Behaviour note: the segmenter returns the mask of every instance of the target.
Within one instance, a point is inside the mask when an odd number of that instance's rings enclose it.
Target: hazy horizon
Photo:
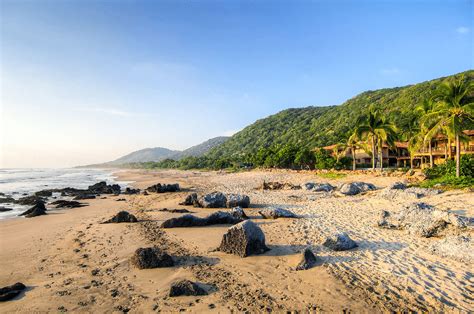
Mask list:
[[[33,168],[68,167],[110,161],[136,150],[153,147],[182,150],[218,136],[230,135],[259,119],[291,107],[338,105],[364,91],[412,84],[473,69],[472,1],[400,1],[394,2],[360,1],[236,2],[198,1],[86,1],[18,1],[0,0],[1,82],[0,168]]]

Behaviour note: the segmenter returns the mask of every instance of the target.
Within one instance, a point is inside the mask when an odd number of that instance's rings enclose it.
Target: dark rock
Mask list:
[[[226,207],[227,199],[225,195],[223,193],[219,192],[212,192],[212,193],[204,195],[198,199],[199,206],[205,208],[222,208]]]
[[[26,289],[26,286],[22,283],[18,282],[14,284],[13,285],[0,288],[0,301],[7,301],[12,299],[19,295],[22,291]]]
[[[341,186],[339,190],[339,192],[345,195],[354,195],[365,192],[373,190],[376,190],[376,188],[373,184],[361,182],[353,182],[351,183],[346,183]]]
[[[316,264],[317,260],[316,256],[314,254],[311,250],[310,248],[306,248],[304,252],[303,253],[303,258],[301,262],[297,265],[296,270],[306,270],[311,268]]]
[[[13,210],[12,208],[9,208],[1,206],[0,208],[0,212],[5,212]]]
[[[127,187],[124,192],[124,194],[140,194],[140,189],[136,189],[128,187]]]
[[[150,194],[145,190],[143,193],[143,195],[147,196]]]
[[[16,204],[23,205],[36,205],[39,201],[44,202],[44,199],[40,197],[32,195],[33,196],[29,196],[23,197],[15,201]]]
[[[188,214],[180,217],[174,218],[169,219],[163,222],[161,226],[163,228],[171,228],[188,227],[203,226],[219,224],[236,224],[242,221],[241,219],[235,218],[232,214],[224,212],[218,211],[204,218],[197,217],[193,215]]]
[[[330,191],[334,190],[334,187],[331,185],[327,183],[317,183],[310,182],[303,184],[303,188],[309,191],[318,192],[330,192]]]
[[[92,194],[82,193],[84,194],[80,194],[74,197],[73,199],[76,200],[94,199],[96,198],[96,195]]]
[[[223,252],[237,255],[241,257],[245,257],[254,254],[261,254],[269,250],[265,243],[265,236],[262,230],[255,223],[250,220],[247,220],[229,228],[226,234],[225,233],[218,249]]]
[[[26,218],[30,218],[42,215],[46,215],[46,209],[45,205],[43,201],[38,201],[33,207],[22,213],[18,216],[25,216]]]
[[[186,209],[170,209],[164,208],[159,211],[165,212],[176,213],[190,213],[192,212]]]
[[[40,190],[42,191],[35,192],[35,196],[42,197],[51,197],[53,192],[53,190]]]
[[[394,183],[393,183],[388,186],[387,185],[387,189],[394,190],[403,190],[407,188],[407,185],[405,183],[401,182],[396,182]]]
[[[279,190],[283,189],[290,190],[297,190],[301,189],[301,186],[297,185],[294,185],[290,183],[270,182],[266,182],[264,181],[262,185],[262,189],[265,190]]]
[[[228,194],[227,197],[227,201],[226,206],[229,208],[237,207],[248,208],[250,205],[250,200],[249,196],[245,195],[237,194]]]
[[[189,281],[190,280],[182,280],[175,282],[171,285],[169,295],[170,297],[185,296],[193,296],[206,295],[208,294],[206,290],[200,287],[197,283]]]
[[[249,219],[249,218],[241,207],[233,207],[230,212],[233,217],[243,220]]]
[[[55,206],[55,208],[74,208],[87,206],[87,204],[81,203],[76,201],[58,200],[51,203],[50,204]]]
[[[179,184],[164,184],[158,183],[158,184],[151,186],[146,189],[146,191],[151,192],[157,193],[174,192],[180,191],[180,189]]]
[[[0,203],[15,203],[16,200],[14,198],[10,197],[3,197],[1,198],[0,199]]]
[[[357,243],[350,238],[345,232],[341,232],[343,233],[338,233],[334,234],[327,238],[323,244],[325,246],[335,251],[340,251],[349,250],[358,247]]]
[[[198,197],[197,193],[190,193],[183,202],[179,203],[179,205],[195,205],[196,207],[199,206],[198,201]]]
[[[138,222],[137,218],[132,214],[131,214],[126,211],[120,211],[120,212],[110,219],[104,222],[105,223],[133,223]]]
[[[378,226],[382,228],[391,229],[397,229],[397,226],[391,223],[387,220],[390,216],[390,214],[388,211],[382,210],[379,221],[377,223]]]
[[[118,198],[120,199],[115,200],[119,202],[120,201],[126,201],[126,199],[124,198]]]
[[[140,248],[136,250],[131,260],[134,265],[140,269],[158,268],[167,267],[173,267],[174,263],[173,259],[167,254],[163,252],[157,247],[150,247],[146,248]]]
[[[88,187],[87,191],[91,194],[116,194],[116,195],[120,194],[121,190],[120,186],[117,184],[109,185],[104,181],[97,183]]]
[[[263,209],[258,213],[261,215],[266,219],[289,218],[298,218],[298,216],[292,212],[288,210],[280,208],[269,208],[267,209]]]

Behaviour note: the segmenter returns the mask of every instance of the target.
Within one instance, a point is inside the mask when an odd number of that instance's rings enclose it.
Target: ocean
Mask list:
[[[94,169],[85,169],[69,168],[67,169],[0,169],[0,193],[3,193],[5,196],[0,195],[0,198],[7,196],[17,199],[24,196],[31,195],[40,190],[70,187],[75,188],[84,189],[91,185],[101,181],[105,181],[109,184],[119,184],[122,188],[126,187],[129,182],[117,181],[111,171]],[[0,220],[3,219],[18,217],[18,214],[31,207],[8,203],[2,203],[0,207],[14,208],[12,211],[0,212]]]

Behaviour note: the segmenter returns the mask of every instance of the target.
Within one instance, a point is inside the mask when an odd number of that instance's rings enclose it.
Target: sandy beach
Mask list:
[[[280,171],[253,171],[237,173],[214,172],[121,170],[115,174],[121,181],[133,181],[132,186],[142,189],[157,183],[180,183],[181,192],[112,196],[85,201],[89,206],[52,212],[48,215],[27,219],[22,218],[0,221],[0,287],[23,281],[28,288],[26,292],[13,301],[0,303],[0,312],[48,312],[67,311],[90,312],[175,312],[180,311],[203,312],[286,310],[338,312],[348,311],[359,312],[419,311],[436,312],[471,312],[474,307],[474,277],[472,264],[433,254],[428,248],[440,238],[423,238],[405,231],[377,228],[377,221],[382,210],[398,212],[403,206],[415,202],[422,202],[469,217],[474,217],[474,194],[467,191],[450,191],[416,200],[401,197],[391,199],[380,197],[381,189],[401,179],[394,177],[354,174],[341,179],[324,179],[310,172]],[[252,204],[245,212],[264,231],[269,252],[244,258],[215,251],[230,225],[216,225],[203,227],[164,229],[159,228],[162,221],[182,214],[158,211],[164,208],[186,208],[196,216],[203,217],[218,210],[179,205],[190,192],[207,193],[214,191],[247,194]],[[337,186],[344,182],[361,181],[374,184],[379,190],[353,196],[341,196],[333,193],[292,190],[270,191],[259,189],[264,181],[278,181],[300,185],[306,182],[327,182]],[[139,270],[131,264],[130,259],[136,249],[156,245],[179,261],[174,267]],[[170,284],[179,279],[189,279],[208,287],[209,296],[168,297]],[[344,231],[360,245],[355,250],[333,252],[321,245],[325,238],[336,231]],[[262,219],[257,211],[272,206],[277,206],[293,211],[299,218]],[[307,246],[311,248],[319,260],[314,268],[302,271],[294,270]],[[123,209],[137,216],[139,223],[99,224]],[[464,233],[473,236],[472,224]]]

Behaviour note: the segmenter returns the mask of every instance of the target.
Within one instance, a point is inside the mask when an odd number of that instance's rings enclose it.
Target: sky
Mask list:
[[[461,72],[473,68],[474,1],[406,1],[402,0],[380,1],[241,1],[231,0],[173,1],[11,0],[0,0],[0,168],[67,167],[109,161],[138,149],[161,146],[173,149],[184,149],[216,136],[231,135],[257,120],[291,107],[338,105],[366,90],[407,85]]]

